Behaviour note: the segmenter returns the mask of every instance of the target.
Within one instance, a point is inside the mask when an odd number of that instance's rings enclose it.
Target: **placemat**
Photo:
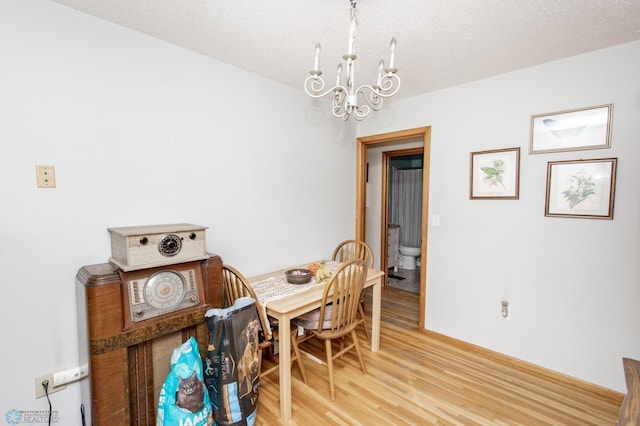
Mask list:
[[[298,292],[303,291],[314,286],[318,285],[314,276],[308,284],[292,284],[288,283],[284,274],[272,277],[251,284],[256,294],[259,303],[262,307],[266,317],[266,307],[269,302],[289,295]],[[334,261],[326,262],[327,266],[332,273],[339,267],[340,262]],[[269,324],[267,324],[268,329],[267,331],[269,335],[273,335]]]

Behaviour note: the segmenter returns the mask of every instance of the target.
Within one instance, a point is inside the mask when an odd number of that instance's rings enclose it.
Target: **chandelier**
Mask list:
[[[311,76],[305,80],[305,90],[308,95],[314,98],[320,98],[330,94],[333,94],[332,112],[335,117],[342,118],[346,121],[352,115],[359,121],[367,117],[372,110],[378,111],[382,107],[384,100],[396,94],[400,86],[400,79],[396,74],[397,70],[394,65],[396,43],[395,36],[390,41],[390,56],[387,68],[382,58],[379,63],[377,81],[375,85],[364,84],[356,88],[355,81],[355,61],[357,57],[355,51],[355,31],[357,26],[356,7],[356,0],[350,0],[351,6],[351,20],[348,44],[348,52],[342,56],[346,68],[344,85],[342,76],[343,68],[342,61],[337,68],[336,85],[326,90],[325,85],[319,65],[319,61],[321,46],[317,43],[315,49],[314,69],[310,71]],[[359,98],[365,101],[366,105],[358,105]]]

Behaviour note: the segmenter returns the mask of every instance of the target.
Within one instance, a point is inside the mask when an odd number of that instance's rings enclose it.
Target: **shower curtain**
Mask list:
[[[391,223],[400,225],[400,244],[405,246],[416,247],[421,247],[422,195],[422,180],[423,172],[422,168],[416,169],[409,169],[393,168],[392,173],[392,180],[390,218]]]

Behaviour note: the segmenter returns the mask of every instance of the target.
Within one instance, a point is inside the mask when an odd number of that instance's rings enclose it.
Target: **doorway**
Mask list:
[[[394,287],[414,293],[420,294],[420,270],[421,262],[426,260],[415,256],[420,250],[422,237],[421,233],[422,211],[423,152],[422,141],[419,140],[420,146],[415,148],[398,149],[394,146],[389,147],[391,151],[382,151],[382,175],[389,177],[381,182],[383,194],[387,194],[387,201],[381,200],[381,217],[389,220],[380,222],[381,233],[387,235],[387,245],[380,245],[380,258],[387,261],[386,268],[389,286]],[[367,226],[372,225],[368,217]],[[367,155],[370,162],[372,155]],[[368,238],[372,234],[370,229]],[[375,153],[371,149],[370,154]],[[381,262],[381,268],[385,267]]]
[[[359,138],[357,139],[356,166],[356,239],[366,240],[367,179],[368,175],[367,156],[369,148],[384,148],[389,147],[389,151],[393,151],[393,146],[414,139],[422,140],[423,164],[422,201],[422,218],[428,218],[428,200],[430,153],[430,127],[418,128]],[[388,166],[382,169],[382,182],[387,182],[382,187],[381,202],[380,253],[387,253],[388,241],[387,242],[388,210],[387,202],[388,197]],[[420,265],[420,289],[419,326],[420,330],[424,330],[425,307],[426,303],[426,261],[422,261]],[[427,245],[428,231],[427,220],[422,220],[421,229],[421,236],[420,255],[423,260],[427,260]],[[387,259],[385,255],[379,256],[381,269],[387,271]]]

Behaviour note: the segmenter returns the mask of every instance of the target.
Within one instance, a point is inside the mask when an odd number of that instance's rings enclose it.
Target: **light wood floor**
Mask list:
[[[404,291],[387,289],[383,293],[383,308],[380,352],[373,354],[362,330],[359,334],[368,374],[363,376],[354,353],[334,362],[336,386],[336,402],[330,402],[326,367],[304,358],[309,384],[303,384],[297,366],[292,369],[293,418],[289,425],[577,425],[614,425],[623,396],[592,385],[573,386],[572,380],[556,380],[554,375],[537,374],[536,368],[522,368],[522,364],[487,355],[482,351],[474,351],[454,340],[418,332],[418,296]],[[280,425],[278,372],[262,379],[256,425]],[[306,350],[320,357],[323,353],[322,347],[312,341],[306,343]]]

